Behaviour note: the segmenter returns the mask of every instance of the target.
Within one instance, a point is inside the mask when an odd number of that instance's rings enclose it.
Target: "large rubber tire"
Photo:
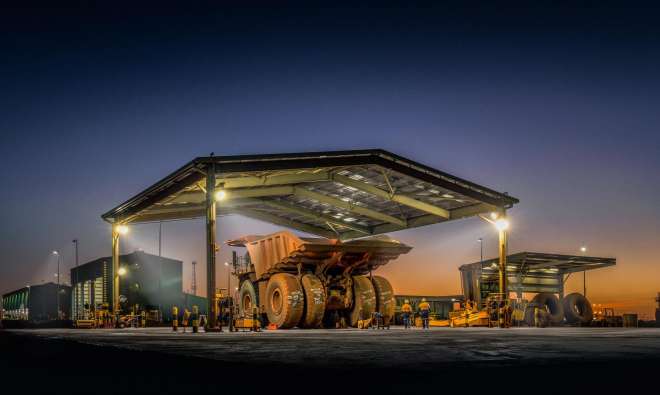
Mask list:
[[[307,274],[302,277],[301,281],[305,299],[304,304],[304,308],[301,320],[299,326],[303,328],[317,328],[321,327],[325,311],[326,301],[325,289],[319,278],[311,274]]]
[[[302,289],[295,276],[285,273],[278,273],[269,278],[264,303],[268,319],[271,324],[275,324],[278,329],[287,329],[296,326],[300,321],[303,313],[304,305],[304,295]]]
[[[549,313],[549,320],[551,325],[557,325],[563,322],[564,317],[564,313],[563,308],[558,298],[554,294],[550,293],[539,293],[532,299],[531,303],[536,304],[541,308],[546,307]]]
[[[572,293],[563,298],[563,304],[564,314],[567,322],[571,324],[586,324],[592,321],[593,317],[593,310],[591,305],[587,298],[581,294],[577,293]]]
[[[372,276],[372,283],[374,287],[376,295],[376,311],[380,313],[383,317],[383,322],[388,322],[393,321],[395,306],[395,302],[393,288],[388,280],[379,276]]]
[[[239,312],[242,316],[247,317],[251,317],[253,312],[253,308],[258,306],[258,299],[256,291],[254,286],[251,281],[245,280],[241,285],[239,291]]]
[[[372,314],[376,311],[376,295],[374,287],[368,277],[364,276],[353,276],[353,289],[354,303],[349,315],[349,325],[356,328],[359,320],[371,318]]]

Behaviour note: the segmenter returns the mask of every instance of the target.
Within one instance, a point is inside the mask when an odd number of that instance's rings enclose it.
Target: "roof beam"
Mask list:
[[[294,191],[292,186],[270,186],[266,187],[233,189],[226,192],[226,201],[231,201],[237,199],[242,199],[275,196],[281,196],[292,195]],[[193,203],[197,202],[200,203],[204,201],[205,197],[203,193],[197,191],[193,192],[185,192],[180,194],[176,197],[167,203]]]
[[[407,229],[443,222],[443,219],[434,215],[429,214],[411,218],[407,220],[407,227],[403,228],[394,224],[389,224],[389,223],[373,226],[371,229],[373,235],[397,231]],[[365,236],[355,232],[347,232],[342,235],[342,240],[346,240]]]
[[[570,273],[586,271],[591,270],[598,269],[606,267],[613,266],[617,263],[613,262],[603,262],[603,263],[588,265],[572,268],[566,269],[561,271],[562,274],[566,274]]]
[[[313,173],[306,173],[266,176],[252,176],[225,178],[217,178],[215,183],[219,186],[223,184],[225,189],[256,187],[283,185],[290,185],[302,183],[325,181],[329,181],[329,175],[328,171],[321,171]]]
[[[529,271],[530,270],[535,270],[554,267],[558,267],[560,265],[565,264],[569,264],[573,263],[573,261],[567,260],[551,260],[551,261],[536,263],[531,264],[529,263],[526,264],[525,270]]]
[[[354,213],[374,219],[397,225],[402,228],[407,228],[407,223],[405,220],[398,218],[370,209],[360,206],[326,195],[300,187],[294,187],[294,194],[297,196],[311,199],[337,207],[339,207]]]
[[[338,225],[361,233],[365,235],[371,235],[371,230],[367,227],[348,222],[326,215],[285,202],[274,200],[260,200],[260,202],[274,208],[314,219],[321,222],[327,222],[334,225]]]
[[[257,210],[246,208],[239,208],[231,211],[235,213],[259,220],[294,229],[304,232],[321,236],[332,239],[337,237],[334,233],[325,229],[295,221]]]
[[[462,207],[450,210],[450,216],[452,220],[474,216],[480,214],[487,213],[500,210],[495,206],[491,205],[487,203],[479,203],[481,204],[476,204]]]
[[[270,187],[254,188],[236,189],[226,192],[226,199],[230,201],[236,199],[253,198],[273,196],[283,196],[290,195],[294,194],[294,187],[290,186],[272,186]]]
[[[339,174],[332,175],[332,180],[344,185],[352,187],[376,196],[402,204],[446,219],[450,219],[450,214],[448,210],[410,197],[409,196],[388,192],[377,187]]]

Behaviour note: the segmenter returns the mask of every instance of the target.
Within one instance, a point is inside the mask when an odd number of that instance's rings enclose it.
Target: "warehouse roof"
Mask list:
[[[218,215],[239,214],[324,237],[350,239],[427,225],[509,208],[519,200],[508,195],[448,174],[383,150],[355,150],[343,151],[283,154],[198,157],[125,202],[102,215],[103,220],[113,223],[138,223],[205,217],[205,180],[207,171],[214,166],[216,174],[216,187],[226,191],[226,199],[218,202]]]

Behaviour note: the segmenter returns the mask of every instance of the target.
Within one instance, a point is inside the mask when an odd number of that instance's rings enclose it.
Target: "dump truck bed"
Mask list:
[[[289,271],[294,271],[301,265],[306,268],[320,269],[328,273],[343,271],[348,271],[352,274],[364,274],[395,259],[400,255],[408,252],[413,248],[387,236],[380,236],[344,242],[334,239],[312,238],[299,237],[288,231],[283,231],[265,236],[249,235],[226,243],[231,246],[238,246],[247,248],[258,279],[276,272]]]

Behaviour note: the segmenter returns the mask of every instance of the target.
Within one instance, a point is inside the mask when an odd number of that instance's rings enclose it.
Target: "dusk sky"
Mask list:
[[[510,252],[531,251],[575,254],[585,244],[590,255],[617,257],[617,266],[588,274],[588,296],[592,302],[613,305],[621,312],[638,311],[648,318],[660,287],[660,30],[657,11],[645,8],[599,7],[516,9],[491,6],[424,8],[294,8],[275,1],[270,8],[200,7],[183,11],[163,4],[144,9],[96,8],[77,9],[3,10],[0,15],[1,230],[0,293],[54,279],[56,262],[51,250],[63,251],[65,273],[73,266],[72,238],[80,239],[80,263],[111,254],[110,227],[99,216],[197,156],[381,148],[521,199],[511,212]],[[479,237],[484,237],[486,257],[496,256],[496,235],[490,225],[475,218],[391,234],[415,249],[379,271],[391,280],[397,293],[445,295],[460,293],[458,265],[479,260]],[[163,254],[184,261],[184,288],[190,287],[190,261],[198,260],[198,288],[204,289],[204,220],[163,224]],[[220,217],[219,241],[248,234],[264,234],[280,228],[241,217]],[[125,253],[139,248],[157,254],[157,225],[136,225],[121,247]],[[582,289],[581,275],[569,279],[569,291]],[[219,286],[226,283],[224,268],[217,269]],[[228,258],[230,249],[224,248],[219,262]]]

